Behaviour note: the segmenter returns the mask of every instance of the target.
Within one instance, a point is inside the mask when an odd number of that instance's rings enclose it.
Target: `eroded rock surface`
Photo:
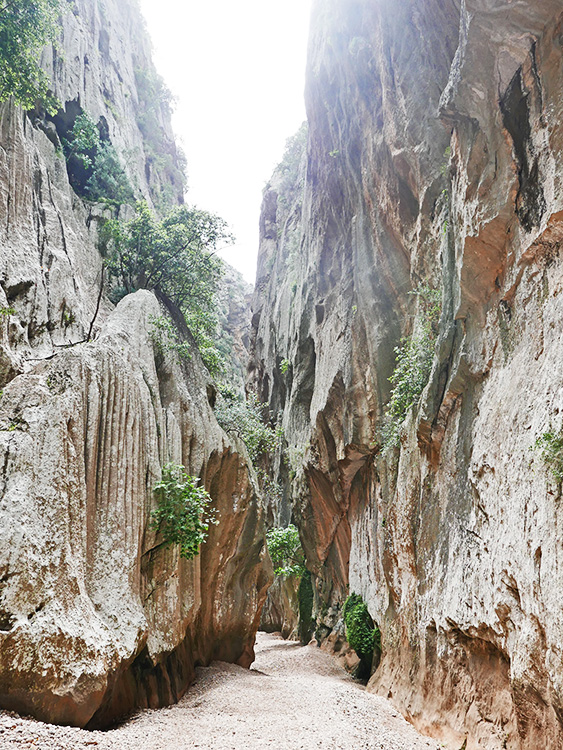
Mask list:
[[[0,404],[0,440],[2,456],[1,607],[2,672],[0,676],[1,705],[60,723],[104,725],[137,705],[154,706],[177,700],[192,679],[194,665],[216,658],[248,666],[253,658],[252,644],[269,578],[264,559],[263,523],[260,508],[244,457],[238,454],[219,428],[207,400],[206,381],[195,363],[182,366],[172,360],[155,364],[149,321],[161,311],[152,294],[140,292],[123,300],[95,342],[77,346],[15,378],[6,386]],[[177,548],[165,546],[148,524],[154,501],[152,489],[166,461],[184,464],[210,490],[220,525],[213,527],[200,555],[190,563],[179,558]]]
[[[230,441],[217,424],[210,403],[214,394],[195,346],[190,361],[182,362],[155,349],[153,320],[164,313],[152,293],[140,292],[121,301],[116,310],[102,293],[103,265],[98,245],[98,226],[112,214],[106,207],[81,200],[71,188],[59,141],[65,120],[84,110],[100,125],[114,146],[137,193],[156,205],[166,197],[171,204],[181,199],[182,186],[173,182],[177,157],[165,100],[152,102],[164,167],[157,171],[152,137],[141,117],[147,77],[154,76],[147,39],[135,2],[76,0],[64,17],[60,52],[47,51],[44,58],[64,111],[51,121],[41,112],[25,114],[8,101],[0,108],[0,388],[0,653],[0,705],[53,722],[100,727],[138,706],[159,706],[177,700],[191,681],[195,666],[217,658],[247,667],[253,659],[253,642],[272,569],[264,549],[263,514],[243,447]],[[219,519],[197,559],[187,563],[150,528],[150,511],[156,507],[152,489],[168,461],[183,464],[210,491]]]
[[[533,444],[541,434],[562,429],[561,271],[563,136],[562,10],[560,2],[408,2],[316,2],[308,63],[307,100],[309,131],[303,192],[271,185],[264,198],[251,375],[262,397],[281,410],[289,446],[300,465],[291,481],[294,513],[314,578],[318,635],[326,635],[339,625],[340,609],[349,589],[362,595],[382,633],[383,656],[369,688],[388,695],[415,724],[459,748],[467,737],[467,748],[558,749],[563,743],[563,685],[559,488]],[[400,449],[382,454],[380,430],[399,338],[412,332],[420,284],[442,290],[442,314],[431,375],[419,405],[403,425]],[[282,378],[280,361],[292,363]]]

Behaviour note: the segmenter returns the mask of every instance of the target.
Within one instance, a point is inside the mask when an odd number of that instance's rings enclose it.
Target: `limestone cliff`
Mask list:
[[[25,114],[9,102],[0,108],[0,388],[0,614],[0,705],[58,723],[103,727],[136,706],[159,706],[178,699],[193,677],[194,665],[216,658],[248,666],[252,662],[254,637],[271,572],[265,551],[262,513],[244,448],[223,433],[211,409],[214,393],[195,347],[190,360],[182,362],[154,347],[152,320],[163,313],[153,293],[142,291],[124,298],[116,308],[105,298],[97,228],[109,209],[81,200],[71,187],[60,144],[78,112],[86,111],[119,155],[136,193],[156,205],[181,201],[183,193],[165,98],[151,102],[149,128],[146,119],[147,82],[156,81],[147,39],[135,3],[122,0],[75,0],[64,17],[60,50],[47,51],[44,61],[63,109],[52,119],[40,111]],[[168,461],[184,464],[209,490],[219,519],[198,557],[187,563],[150,528],[150,514],[155,505],[152,489]]]
[[[309,132],[302,188],[273,182],[265,192],[261,224],[261,250],[256,287],[251,381],[273,410],[280,410],[295,474],[285,477],[292,488],[291,513],[298,523],[314,582],[318,636],[341,629],[340,610],[348,591],[361,593],[382,633],[383,656],[369,688],[389,696],[416,725],[459,748],[467,736],[467,748],[559,748],[563,743],[562,571],[559,534],[561,490],[534,444],[544,433],[561,431],[561,239],[563,235],[563,109],[562,11],[560,2],[401,0],[325,0],[314,3],[306,91]],[[441,290],[442,312],[429,380],[418,403],[401,427],[399,448],[382,451],[381,426],[390,395],[396,346],[420,324],[420,301],[414,291],[423,285]],[[279,368],[282,359],[291,364],[284,376]]]

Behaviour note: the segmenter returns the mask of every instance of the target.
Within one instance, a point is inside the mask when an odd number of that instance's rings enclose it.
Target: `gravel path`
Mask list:
[[[197,670],[196,682],[178,704],[164,709],[140,711],[123,725],[107,732],[88,732],[78,729],[45,724],[0,710],[0,749],[31,748],[42,750],[178,750],[197,748],[208,750],[394,750],[436,750],[438,743],[420,735],[383,699],[369,694],[343,671],[332,658],[313,646],[304,646],[259,632],[256,646],[257,658],[250,670],[219,662]]]

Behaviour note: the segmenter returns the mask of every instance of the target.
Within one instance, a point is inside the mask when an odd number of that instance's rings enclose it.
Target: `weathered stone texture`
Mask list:
[[[177,699],[190,682],[195,664],[219,658],[249,666],[259,614],[269,579],[265,564],[261,511],[244,458],[238,455],[219,428],[207,400],[206,381],[197,362],[181,366],[173,360],[155,364],[149,320],[161,312],[152,294],[140,292],[122,301],[94,343],[79,345],[15,378],[6,387],[0,403],[0,436],[2,456],[1,625],[2,671],[0,677],[1,705],[29,712],[46,720],[83,725],[102,725],[138,705],[160,705]],[[179,559],[177,549],[165,546],[147,524],[154,504],[152,489],[166,461],[184,464],[189,472],[201,477],[212,496],[220,517],[200,555],[191,562]]]
[[[226,438],[211,410],[212,389],[195,347],[188,363],[154,352],[152,318],[164,314],[152,293],[142,291],[123,300],[116,309],[103,296],[97,313],[103,261],[97,248],[97,224],[110,215],[104,207],[81,201],[71,189],[54,127],[37,113],[28,116],[8,101],[0,109],[0,496],[0,705],[58,723],[103,726],[137,706],[158,706],[177,700],[192,679],[195,665],[216,658],[248,666],[253,658],[253,642],[272,569],[264,548],[263,514],[243,447]],[[61,52],[46,53],[46,67],[52,59],[54,90],[62,102],[76,102],[96,120],[105,118],[110,138],[127,167],[129,177],[145,198],[168,177],[153,171],[137,121],[136,67],[152,70],[148,41],[133,2],[77,0],[64,18]],[[184,464],[209,489],[219,518],[200,554],[192,563],[179,558],[177,548],[165,546],[148,523],[155,502],[152,489],[167,461]],[[167,138],[171,133],[167,109],[162,107],[162,124]]]
[[[560,2],[409,2],[351,0],[315,3],[307,83],[309,134],[305,184],[296,236],[295,290],[285,269],[289,253],[275,191],[265,193],[257,289],[262,281],[265,299],[256,303],[253,378],[269,402],[282,409],[288,443],[302,448],[303,465],[293,482],[293,509],[315,580],[317,620],[327,634],[336,625],[347,589],[362,594],[382,632],[383,657],[369,687],[390,696],[414,724],[459,746],[524,750],[563,745],[563,676],[559,513],[560,491],[533,445],[542,432],[561,429],[562,356],[560,331],[563,141],[562,11]],[[395,346],[412,328],[418,300],[408,293],[422,282],[443,290],[442,316],[431,377],[419,405],[403,427],[400,453],[380,454],[378,431],[389,393]],[[292,363],[292,380],[282,382],[276,371],[283,357]]]

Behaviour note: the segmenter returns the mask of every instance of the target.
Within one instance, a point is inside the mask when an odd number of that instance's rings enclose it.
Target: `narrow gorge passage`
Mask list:
[[[297,642],[285,641],[277,636],[258,633],[255,662],[250,670],[220,662],[198,669],[196,682],[178,704],[162,709],[140,711],[124,724],[106,732],[89,732],[79,729],[45,724],[0,711],[0,748],[38,748],[42,750],[86,750],[93,747],[103,750],[179,750],[198,748],[213,750],[317,750],[436,750],[439,746],[435,741],[422,736],[396,712],[388,701],[368,693],[348,676],[331,657],[314,646],[301,647]]]

